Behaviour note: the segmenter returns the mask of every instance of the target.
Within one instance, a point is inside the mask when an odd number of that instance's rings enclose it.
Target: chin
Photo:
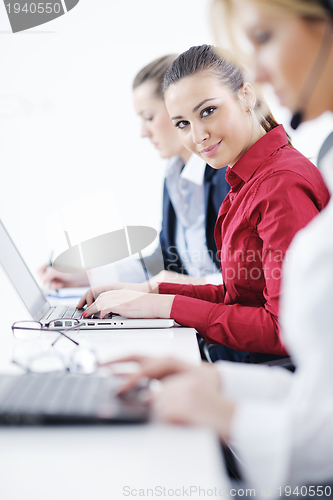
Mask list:
[[[211,163],[206,160],[205,160],[208,165],[212,168],[216,170],[221,169],[219,168],[224,168],[222,167],[226,165],[223,165],[223,166],[215,164],[216,163]]]
[[[308,109],[303,111],[303,122],[308,121],[314,120],[315,119],[322,115],[326,110],[327,109],[322,109],[318,107],[313,107],[312,109]]]
[[[210,158],[212,159],[202,156],[204,155],[199,156],[211,167],[216,170],[217,170],[224,167],[226,164],[221,165],[221,162],[215,159],[215,162],[213,158]]]
[[[169,159],[172,155],[160,150],[159,153],[160,158],[163,159]]]

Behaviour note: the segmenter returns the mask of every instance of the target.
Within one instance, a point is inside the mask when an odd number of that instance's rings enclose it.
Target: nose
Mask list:
[[[150,138],[152,135],[150,130],[149,129],[149,128],[145,122],[142,122],[141,126],[141,130],[140,134],[141,138],[145,138],[146,137]]]
[[[210,136],[209,132],[200,124],[192,124],[192,137],[193,143],[197,144],[201,144],[207,140]]]

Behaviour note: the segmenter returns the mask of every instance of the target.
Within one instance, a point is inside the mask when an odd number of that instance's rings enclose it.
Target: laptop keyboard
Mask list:
[[[40,423],[34,421],[33,417],[43,417],[48,416],[88,418],[106,418],[111,419],[119,413],[119,400],[115,395],[120,383],[117,377],[84,376],[66,373],[65,375],[43,374],[27,374],[20,376],[0,376],[0,423]]]
[[[74,326],[74,322],[70,321],[74,319],[79,321],[82,320],[82,314],[86,309],[77,309],[74,307],[70,307],[66,306],[68,307],[64,307],[57,312],[55,307],[51,308],[48,315],[44,320],[47,325],[49,325],[51,321],[54,321],[54,328],[70,327]],[[104,321],[99,319],[99,312],[90,317],[90,319],[97,319],[100,321]],[[114,316],[111,312],[102,319],[109,319]],[[62,318],[66,321],[61,321]]]
[[[83,311],[85,310],[81,309],[77,309],[74,307],[68,307],[64,308],[59,317],[67,319],[71,318],[74,319],[80,319]]]
[[[89,377],[74,375],[61,376],[30,374],[28,376],[10,377],[1,377],[0,382],[0,393],[4,394],[0,401],[0,411],[12,413],[17,411],[27,413],[59,413],[63,414],[84,413],[91,413],[96,406],[105,398],[106,393],[115,393],[115,383],[113,378]]]

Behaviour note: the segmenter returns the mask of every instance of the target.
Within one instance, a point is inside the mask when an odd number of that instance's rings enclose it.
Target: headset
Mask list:
[[[320,2],[329,13],[331,16],[332,18],[333,16],[333,0],[320,0]]]
[[[312,70],[302,90],[299,101],[304,102],[308,100],[317,81],[326,63],[330,51],[333,38],[333,0],[318,0],[328,12],[331,18],[331,21],[327,27],[324,35],[319,53],[316,59]],[[293,114],[290,125],[295,131],[303,120],[303,110],[301,105],[298,110]]]

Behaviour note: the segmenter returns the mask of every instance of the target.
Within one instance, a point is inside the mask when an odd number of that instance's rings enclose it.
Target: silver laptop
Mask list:
[[[81,424],[137,423],[146,421],[149,415],[149,409],[141,390],[148,387],[143,384],[123,396],[117,396],[117,392],[120,386],[116,376],[107,377],[96,374],[90,375],[84,375],[67,373],[63,374],[42,374],[29,373],[21,375],[0,375],[0,425],[38,425]]]
[[[40,322],[45,328],[56,319],[60,319],[53,325],[58,328],[69,328],[74,325],[73,319],[80,319],[83,310],[80,311],[73,307],[61,305],[51,306],[34,278],[0,219],[0,263],[4,271],[7,275],[33,319]],[[174,326],[174,319],[131,319],[116,315],[110,315],[104,319],[92,318],[82,320],[80,329],[112,329],[169,328]]]

